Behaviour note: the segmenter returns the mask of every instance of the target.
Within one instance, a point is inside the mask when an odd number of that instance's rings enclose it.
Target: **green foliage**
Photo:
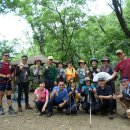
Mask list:
[[[90,16],[86,13],[84,13],[83,9],[85,4],[87,4],[86,0],[48,0],[15,0],[11,2],[5,2],[1,7],[4,11],[4,8],[8,8],[17,11],[15,12],[25,18],[30,25],[32,29],[33,33],[33,42],[31,48],[27,49],[27,54],[31,55],[40,52],[46,55],[52,55],[58,60],[62,60],[66,62],[67,60],[71,60],[75,63],[81,58],[87,61],[88,65],[91,57],[95,57],[99,59],[105,56],[107,56],[114,60],[113,65],[117,59],[116,58],[115,51],[118,49],[123,49],[127,55],[130,55],[129,48],[130,50],[130,39],[126,38],[126,37],[122,30],[120,26],[117,17],[113,11],[110,15],[104,16]],[[123,14],[125,19],[128,24],[128,27],[130,27],[130,0],[125,1],[123,8]]]

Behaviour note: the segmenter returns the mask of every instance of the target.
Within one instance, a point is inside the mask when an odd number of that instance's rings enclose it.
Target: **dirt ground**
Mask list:
[[[4,100],[5,115],[1,116],[0,117],[0,130],[90,130],[88,129],[97,130],[129,130],[130,128],[130,120],[125,119],[121,119],[120,114],[118,114],[123,112],[120,105],[118,105],[118,113],[114,115],[116,117],[112,120],[109,120],[107,116],[96,115],[92,115],[92,127],[89,126],[89,114],[84,113],[81,109],[78,115],[74,115],[68,116],[64,114],[59,114],[55,109],[54,114],[51,118],[50,116],[50,118],[45,115],[41,116],[42,117],[37,116],[36,110],[24,110],[24,112],[16,114],[18,115],[16,116],[12,116],[8,115],[7,111],[6,100]],[[34,105],[34,103],[32,101],[32,94],[30,94],[30,103],[33,107]],[[17,103],[13,101],[13,105],[16,110],[17,110]],[[22,103],[24,107],[24,102],[22,102]]]

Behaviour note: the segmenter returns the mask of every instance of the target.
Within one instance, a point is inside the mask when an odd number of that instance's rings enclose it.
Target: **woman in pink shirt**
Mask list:
[[[47,107],[49,97],[49,93],[47,89],[46,90],[44,81],[40,81],[39,83],[39,87],[34,91],[34,96],[35,94],[34,100],[39,112],[39,116],[41,116],[45,111]]]

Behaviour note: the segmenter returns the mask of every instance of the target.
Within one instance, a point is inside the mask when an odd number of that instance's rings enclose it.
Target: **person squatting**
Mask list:
[[[117,111],[117,102],[121,104],[125,111],[125,113],[120,117],[126,118],[130,118],[130,70],[130,58],[127,58],[122,50],[117,50],[116,54],[119,59],[119,61],[116,65],[114,69],[110,66],[110,60],[107,56],[100,60],[102,65],[100,68],[98,65],[99,61],[95,58],[91,58],[89,67],[83,59],[79,60],[77,71],[70,60],[67,64],[67,68],[64,68],[64,64],[61,62],[59,62],[57,67],[53,61],[53,56],[48,56],[48,62],[42,65],[42,59],[36,59],[34,63],[31,67],[28,64],[28,58],[25,54],[21,57],[21,61],[15,68],[10,64],[9,60],[10,56],[9,53],[3,53],[2,58],[3,58],[0,64],[0,116],[5,114],[2,101],[5,91],[7,99],[8,107],[8,113],[11,115],[16,115],[17,113],[13,108],[11,95],[12,89],[11,84],[13,79],[16,77],[16,81],[18,85],[18,96],[17,100],[18,106],[18,112],[23,112],[23,108],[21,104],[21,96],[24,91],[25,98],[25,109],[32,110],[33,108],[29,103],[29,83],[31,83],[34,91],[34,101],[35,107],[40,117],[46,113],[47,117],[51,117],[54,113],[54,109],[61,113],[65,113],[67,115],[75,114],[79,114],[81,108],[86,113],[92,112],[92,114],[96,114],[107,115],[110,120],[114,118],[113,114]],[[117,95],[115,89],[115,78],[118,72],[120,72],[120,87],[121,89],[120,94]],[[93,82],[93,78],[99,73],[104,72],[110,75],[109,81],[103,75],[97,78],[97,82]]]

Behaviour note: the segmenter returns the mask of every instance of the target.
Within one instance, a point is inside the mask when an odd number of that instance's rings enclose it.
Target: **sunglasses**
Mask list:
[[[122,55],[122,53],[117,53],[117,57],[119,55]]]
[[[9,55],[4,55],[5,57],[9,57]]]
[[[26,59],[21,59],[24,60],[28,60]]]
[[[76,82],[70,82],[70,84],[74,83]]]
[[[59,86],[64,86],[64,84],[59,84]]]
[[[121,81],[122,84],[127,82],[128,80],[124,81]]]

